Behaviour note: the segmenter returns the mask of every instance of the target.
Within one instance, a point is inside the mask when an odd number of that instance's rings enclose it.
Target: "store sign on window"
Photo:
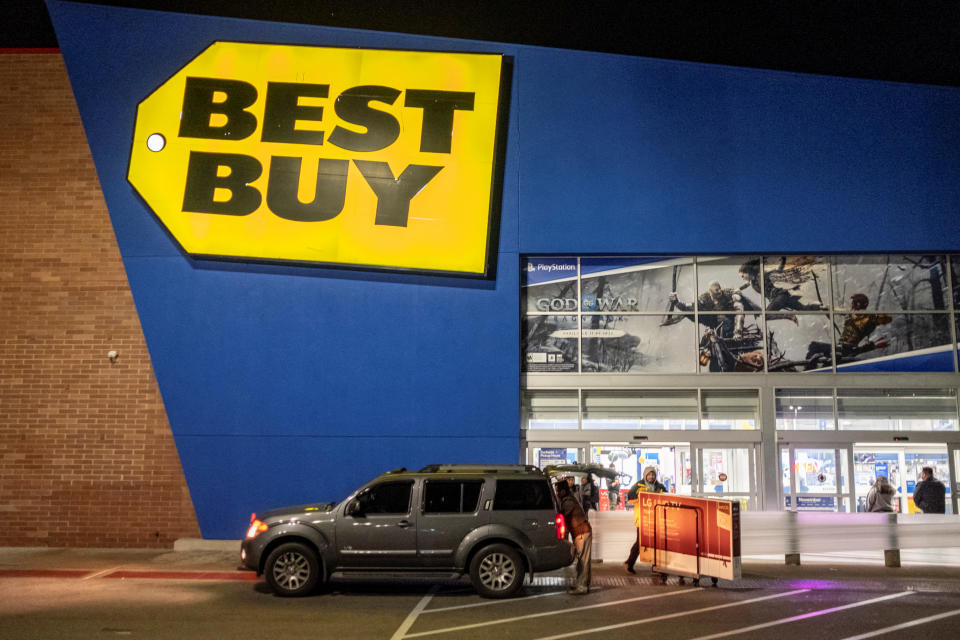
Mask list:
[[[186,252],[195,256],[487,275],[497,199],[497,140],[503,60],[501,55],[352,49],[218,42],[207,48],[139,104],[127,178]]]

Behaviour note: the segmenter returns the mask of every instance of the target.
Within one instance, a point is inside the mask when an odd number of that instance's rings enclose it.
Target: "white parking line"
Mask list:
[[[679,612],[633,621],[561,634],[540,638],[536,640],[555,640],[560,638],[579,637],[588,634],[669,619],[737,606],[793,595],[810,591],[810,589],[800,589],[792,591],[735,602],[692,610]]]
[[[391,640],[401,640],[409,629],[414,623],[418,616],[429,603],[433,596],[439,589],[439,585],[433,585],[426,594],[411,611],[391,637]]]
[[[531,599],[564,594],[566,591],[555,591],[552,592],[516,598],[512,598],[500,600],[488,600],[483,602],[460,605],[437,608],[422,611],[421,615],[440,612],[462,609],[500,604],[522,602]],[[591,590],[595,592],[600,590]]]
[[[848,604],[811,612],[739,629],[730,630],[714,634],[698,637],[690,640],[707,640],[745,633],[760,629],[779,625],[815,617],[879,602],[901,597],[915,593],[911,590]]]
[[[860,640],[877,636],[882,635],[887,633],[949,617],[960,614],[960,609],[926,617],[910,621],[900,624],[858,635],[846,638],[843,640]]]
[[[697,588],[637,597],[615,601],[583,606],[566,608],[559,610],[524,615],[490,621],[415,633],[404,636],[406,638],[418,637],[452,632],[517,621],[586,610],[644,600],[687,594],[696,591],[703,591]]]

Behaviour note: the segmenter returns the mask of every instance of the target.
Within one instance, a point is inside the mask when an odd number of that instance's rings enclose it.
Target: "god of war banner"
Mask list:
[[[756,256],[700,257],[530,258],[524,264],[524,371],[600,373],[680,373],[862,371],[954,371],[956,312],[960,308],[959,257],[939,255],[801,256]]]

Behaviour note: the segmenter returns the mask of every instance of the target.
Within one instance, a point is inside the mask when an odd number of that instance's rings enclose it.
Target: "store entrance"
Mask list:
[[[924,467],[931,467],[934,471],[934,477],[946,485],[946,513],[953,513],[951,490],[952,483],[947,446],[942,444],[892,445],[874,443],[854,443],[853,450],[856,508],[857,512],[867,511],[866,497],[877,476],[886,476],[897,492],[894,502],[894,510],[901,513],[917,513],[918,509],[914,505],[912,495]]]
[[[851,508],[851,498],[849,476],[850,446],[844,445],[820,445],[790,444],[781,447],[781,480],[785,510],[807,511],[849,512]]]
[[[946,485],[946,513],[954,513],[951,487],[952,481],[947,444],[929,443],[910,445],[893,445],[885,443],[821,444],[795,443],[781,445],[781,480],[785,509],[798,511],[865,512],[868,492],[878,476],[884,475],[898,491],[893,502],[895,511],[901,513],[917,513],[912,496],[923,467],[934,468],[934,477]],[[850,472],[852,466],[853,471],[852,482]]]
[[[756,446],[752,443],[743,445],[657,442],[643,445],[592,443],[589,450],[589,462],[607,467],[613,466],[620,476],[620,490],[612,490],[606,480],[602,483],[600,510],[622,510],[631,508],[626,503],[627,492],[631,485],[640,479],[645,468],[656,467],[658,479],[670,493],[689,496],[734,499],[740,501],[742,509],[756,510],[758,505],[757,460]]]

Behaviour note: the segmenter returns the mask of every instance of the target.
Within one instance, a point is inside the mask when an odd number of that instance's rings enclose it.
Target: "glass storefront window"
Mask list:
[[[615,313],[634,312],[663,314],[668,305],[670,293],[676,293],[678,298],[688,300],[692,298],[694,289],[693,278],[693,260],[688,258],[649,257],[595,258],[581,258],[581,310],[585,312]]]
[[[956,370],[954,332],[960,307],[960,260],[957,256],[873,254],[831,257],[804,255],[685,257],[633,256],[527,258],[521,264],[523,371],[529,373],[775,373],[821,371],[947,372]]]
[[[692,495],[692,471],[690,446],[683,444],[664,444],[636,447],[624,445],[615,445],[593,444],[590,449],[590,459],[592,463],[614,469],[619,475],[620,483],[619,492],[611,489],[608,482],[604,479],[601,488],[600,510],[628,510],[633,508],[626,500],[627,493],[632,484],[637,482],[645,468],[651,466],[656,468],[658,479],[665,487],[669,493]]]
[[[864,308],[873,311],[929,310],[946,310],[948,297],[945,255],[863,255],[859,256],[839,256],[835,258],[833,277],[834,307],[836,311],[849,310],[853,296],[863,296]]]
[[[698,258],[697,277],[698,310],[702,312],[706,311],[757,310],[762,307],[759,280],[751,277],[754,271],[759,272],[760,256],[744,256],[732,258]],[[756,287],[748,286],[756,282]]]
[[[856,512],[867,512],[866,499],[871,487],[879,476],[884,476],[896,488],[897,494],[893,501],[894,511],[902,512],[901,500],[904,494],[903,479],[900,468],[902,458],[903,448],[884,447],[864,445],[854,447],[854,477],[857,500]]]
[[[828,307],[828,259],[823,257],[793,255],[789,256],[764,256],[764,273],[763,292],[766,311],[790,311],[794,312],[815,311],[826,311]],[[759,284],[755,265],[746,262],[741,269],[742,276],[756,290]]]
[[[839,389],[837,395],[838,421],[840,430],[903,431],[958,431],[956,389]]]
[[[789,449],[781,448],[781,465],[784,475],[783,485],[785,505],[787,509],[801,511],[825,511],[830,512],[843,511],[850,508],[847,477],[848,473],[847,448],[799,448],[794,449],[793,471],[791,479],[789,464]]]
[[[574,372],[578,371],[579,349],[579,336],[578,317],[574,315],[538,315],[525,317],[521,326],[523,341],[523,371],[552,373],[565,372]]]
[[[919,512],[913,501],[913,493],[921,479],[921,472],[924,467],[930,467],[933,471],[934,478],[944,484],[946,488],[945,502],[946,506],[946,513],[952,513],[952,501],[951,480],[947,453],[944,447],[930,447],[922,450],[918,448],[912,448],[904,452],[904,472],[907,497],[908,513],[915,513]]]
[[[960,311],[960,255],[951,255],[950,259],[952,275],[952,288],[953,308]]]
[[[719,389],[701,391],[702,428],[717,430],[751,430],[757,428],[758,403],[758,391],[751,389],[744,390],[734,389]]]
[[[705,448],[701,450],[702,457],[701,464],[702,487],[705,494],[714,493],[718,494],[731,493],[749,493],[751,489],[750,471],[754,468],[750,460],[752,449],[739,447],[740,448]]]
[[[835,449],[797,449],[795,467],[797,493],[826,493],[833,494],[837,493],[838,460]]]
[[[695,390],[583,390],[583,429],[666,430],[697,430],[697,403]]]
[[[775,390],[776,426],[778,430],[835,430],[833,394],[833,389],[827,388],[808,388],[806,389],[779,389]]]
[[[523,294],[522,298],[526,313],[568,313],[577,311],[578,283],[577,258],[532,258],[521,262],[521,283]]]
[[[522,401],[522,409],[524,417],[521,425],[526,429],[545,429],[549,430],[578,428],[578,410],[579,400],[577,391],[543,391],[525,391]]]
[[[591,314],[582,316],[583,372],[616,373],[692,373],[696,370],[693,326],[691,322],[665,324],[664,315],[602,315]]]
[[[834,315],[836,347],[837,370],[842,371],[865,361],[882,360],[877,370],[906,371],[954,371],[949,314],[899,313],[838,313]]]

